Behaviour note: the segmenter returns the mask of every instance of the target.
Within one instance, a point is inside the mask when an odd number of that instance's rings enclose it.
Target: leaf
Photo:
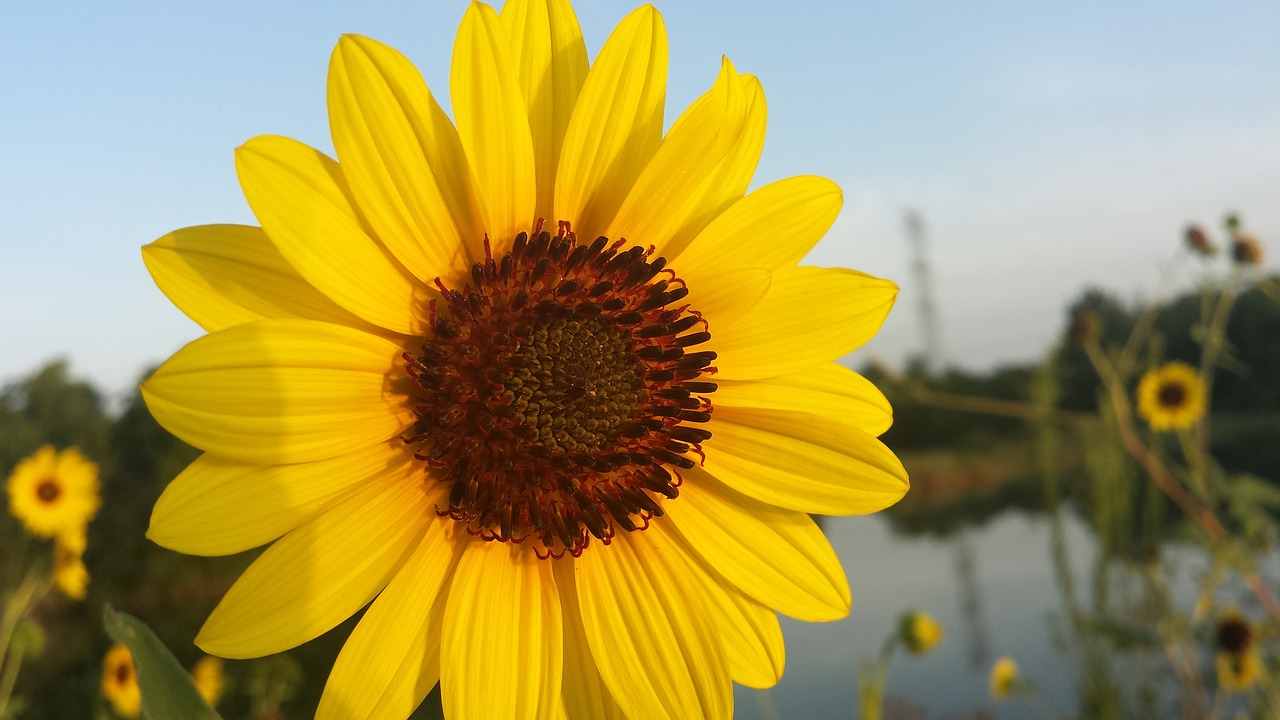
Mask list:
[[[12,647],[19,657],[35,658],[42,654],[46,643],[46,635],[42,626],[30,617],[23,617],[18,620],[13,632]]]
[[[130,615],[118,612],[108,605],[104,607],[103,620],[106,631],[114,640],[127,646],[133,655],[136,673],[142,697],[142,715],[149,720],[168,720],[174,718],[193,720],[221,720],[220,716],[204,702],[188,673],[146,625]]]

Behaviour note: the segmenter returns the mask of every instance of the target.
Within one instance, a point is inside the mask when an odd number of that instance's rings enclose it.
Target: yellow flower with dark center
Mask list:
[[[83,600],[86,596],[90,577],[83,560],[83,555],[86,545],[85,533],[82,529],[79,533],[60,534],[55,540],[53,552],[54,560],[52,572],[52,579],[55,586],[68,597],[75,600]]]
[[[1219,685],[1223,690],[1232,691],[1244,691],[1256,684],[1262,676],[1264,671],[1261,655],[1255,648],[1242,654],[1235,654],[1223,652],[1218,653],[1215,660],[1215,667]]]
[[[115,644],[108,651],[104,659],[101,686],[103,696],[109,701],[117,715],[126,718],[133,718],[139,716],[141,709],[141,694],[137,681],[135,669],[131,653],[127,647],[121,644]]]
[[[100,504],[98,489],[98,466],[87,459],[74,447],[59,452],[47,445],[38,449],[36,453],[18,463],[12,471],[7,484],[10,512],[23,523],[28,532],[39,537],[48,538],[61,534],[83,533],[83,527],[95,516]]]
[[[926,654],[932,651],[944,638],[944,631],[934,618],[926,613],[918,611],[908,611],[901,616],[899,623],[899,636],[907,649],[914,654]]]
[[[808,515],[873,513],[897,501],[908,488],[902,464],[876,437],[891,424],[890,407],[871,383],[834,362],[875,334],[897,294],[893,283],[850,270],[796,266],[833,222],[843,200],[835,184],[812,175],[782,180],[746,193],[764,141],[765,101],[759,81],[724,62],[716,82],[662,134],[668,48],[662,18],[648,5],[625,17],[590,65],[576,18],[566,0],[512,0],[500,13],[474,2],[464,16],[452,56],[452,123],[405,56],[366,37],[344,36],[331,58],[327,99],[337,161],[285,137],[255,137],[236,152],[239,181],[262,228],[224,225],[180,229],[143,249],[159,288],[210,333],[182,349],[143,384],[144,398],[160,423],[206,453],[172,482],[155,507],[148,536],[167,547],[204,556],[233,553],[274,541],[226,594],[196,639],[208,653],[237,659],[279,652],[314,638],[369,604],[331,672],[316,717],[407,717],[438,681],[448,718],[730,717],[731,682],[770,687],[783,673],[783,647],[776,611],[811,622],[839,619],[850,609],[849,585],[830,545]]]
[[[1172,361],[1149,371],[1142,377],[1137,390],[1137,407],[1139,415],[1156,431],[1170,431],[1184,429],[1194,424],[1204,411],[1204,390],[1197,371],[1194,367],[1180,361]]]
[[[225,688],[224,663],[220,658],[209,656],[203,656],[192,669],[193,682],[200,694],[210,707],[216,707],[220,701]]]
[[[1214,636],[1217,653],[1215,665],[1219,684],[1223,689],[1234,691],[1244,690],[1256,683],[1263,673],[1263,667],[1260,653],[1254,641],[1254,631],[1247,619],[1237,610],[1233,608],[1227,611],[1216,625]]]
[[[998,659],[994,664],[990,672],[989,685],[990,694],[993,699],[1000,700],[1008,699],[1013,692],[1020,678],[1019,669],[1015,661],[1006,656]]]

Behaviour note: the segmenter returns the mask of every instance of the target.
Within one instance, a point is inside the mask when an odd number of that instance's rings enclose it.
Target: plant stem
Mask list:
[[[23,581],[6,602],[0,621],[0,718],[9,703],[18,668],[22,663],[21,653],[16,653],[16,661],[10,654],[15,630],[19,622],[27,613],[43,596],[46,587],[35,570],[29,572]]]

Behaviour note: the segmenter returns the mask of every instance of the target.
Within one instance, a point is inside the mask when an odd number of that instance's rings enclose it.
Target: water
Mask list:
[[[932,615],[946,628],[945,642],[924,658],[895,654],[885,695],[908,701],[896,717],[927,718],[1024,718],[1042,714],[1052,717],[1079,712],[1083,665],[1078,644],[1071,643],[1060,580],[1055,570],[1051,515],[1006,512],[979,528],[968,528],[947,538],[898,536],[883,516],[828,519],[825,529],[846,570],[854,596],[851,616],[837,623],[813,624],[782,619],[787,646],[786,672],[781,682],[764,697],[755,689],[735,687],[736,717],[744,720],[857,718],[857,673],[860,660],[875,656],[903,610],[914,607]],[[1105,658],[1109,672],[1131,696],[1141,686],[1154,687],[1159,709],[1174,701],[1176,690],[1168,681],[1162,657],[1152,652]],[[1098,549],[1090,529],[1073,514],[1061,514],[1066,563],[1078,602],[1088,600]],[[1036,708],[1023,697],[997,703],[987,695],[990,664],[1003,654],[1013,657],[1037,689]],[[1162,564],[1175,575],[1174,596],[1182,607],[1194,597],[1196,577],[1205,566],[1198,549],[1187,546],[1167,549]],[[1123,567],[1110,572],[1113,599],[1136,604],[1136,582],[1125,583]],[[777,709],[776,716],[764,709],[769,703]]]

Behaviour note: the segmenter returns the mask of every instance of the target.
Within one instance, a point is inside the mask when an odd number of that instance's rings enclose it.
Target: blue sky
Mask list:
[[[1061,327],[1063,306],[1089,284],[1107,287],[1127,298],[1153,297],[1188,219],[1216,225],[1224,210],[1236,209],[1272,249],[1266,265],[1275,270],[1280,234],[1280,5],[1275,3],[939,2],[784,4],[704,0],[660,3],[672,46],[667,121],[712,83],[722,53],[764,82],[770,108],[769,133],[756,184],[803,172],[827,175],[846,190],[843,215],[809,262],[854,267],[898,280],[904,290],[885,330],[855,358],[897,362],[920,345],[914,308],[918,297],[902,232],[902,211],[917,208],[928,226],[946,359],[973,368],[1037,358]],[[252,135],[278,132],[329,150],[324,88],[329,53],[341,32],[361,32],[396,46],[414,60],[445,107],[452,41],[464,1],[378,3],[5,3],[0,9],[0,363],[0,379],[11,379],[58,355],[108,390],[121,391],[143,370],[201,333],[152,286],[137,247],[177,227],[212,222],[254,222],[236,184],[231,151]],[[592,55],[632,4],[600,0],[577,7]]]

